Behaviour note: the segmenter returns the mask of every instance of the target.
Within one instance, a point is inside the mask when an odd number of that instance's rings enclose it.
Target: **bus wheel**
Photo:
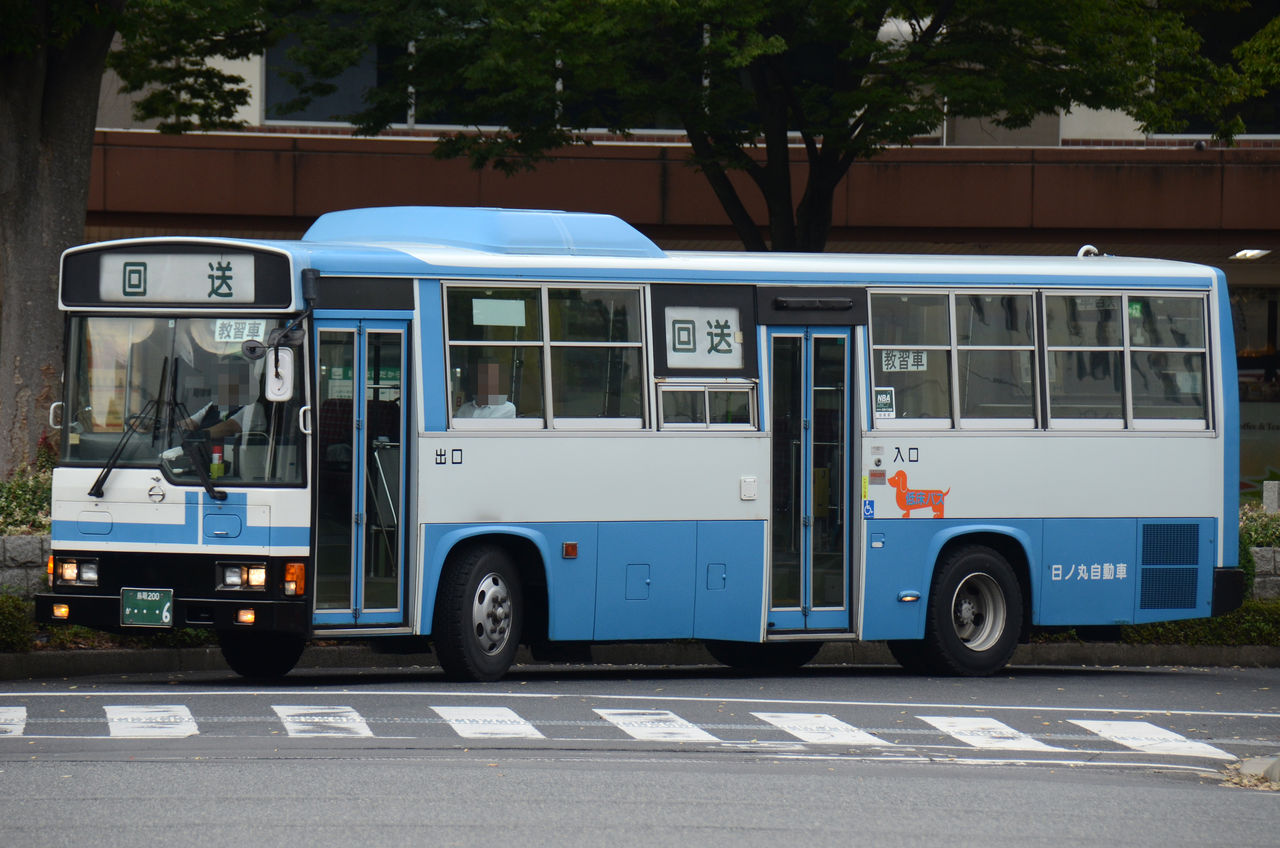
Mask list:
[[[514,660],[521,636],[524,615],[522,589],[515,566],[504,551],[495,545],[478,545],[450,558],[442,574],[433,630],[438,660],[448,677],[456,680],[493,681],[503,676]]]
[[[813,659],[822,648],[823,642],[787,642],[755,643],[713,640],[705,643],[707,650],[717,662],[736,669],[766,671],[786,671],[799,668]]]
[[[941,565],[933,581],[927,613],[924,645],[930,669],[938,673],[965,676],[982,676],[995,673],[1007,664],[1016,646],[1023,614],[1021,589],[1013,570],[1001,554],[985,546],[973,545],[954,550]]]
[[[221,631],[218,636],[221,653],[232,670],[244,677],[262,679],[283,677],[296,665],[305,645],[304,637],[296,634],[275,632]]]

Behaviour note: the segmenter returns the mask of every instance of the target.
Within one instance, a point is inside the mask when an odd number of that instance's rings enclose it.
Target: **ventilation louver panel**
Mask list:
[[[1192,609],[1196,607],[1199,568],[1200,528],[1198,524],[1146,524],[1142,528],[1140,609]]]

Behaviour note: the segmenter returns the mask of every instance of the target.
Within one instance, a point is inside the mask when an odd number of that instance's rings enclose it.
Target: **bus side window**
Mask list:
[[[1033,366],[1035,351],[1035,326],[1033,316],[1033,298],[1030,294],[982,293],[973,295],[957,294],[955,317],[958,364],[959,411],[961,420],[982,427],[1031,427],[1035,425],[1035,382]]]
[[[873,341],[873,376],[876,388],[894,389],[895,405],[893,419],[913,419],[913,427],[929,421],[931,426],[951,426],[951,329],[949,297],[945,294],[901,293],[871,295],[871,330]],[[878,419],[877,424],[882,425],[888,421]]]
[[[1205,304],[1203,298],[1156,295],[1129,295],[1128,309],[1133,417],[1136,423],[1145,419],[1208,425],[1206,362]]]

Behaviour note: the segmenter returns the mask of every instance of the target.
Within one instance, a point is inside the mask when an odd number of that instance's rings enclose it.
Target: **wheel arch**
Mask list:
[[[969,545],[981,545],[996,551],[1008,562],[1018,581],[1022,597],[1023,612],[1018,641],[1023,642],[1029,637],[1032,617],[1033,601],[1031,538],[1027,533],[1017,528],[997,525],[955,527],[935,538],[931,551],[930,591],[943,562],[956,549]]]
[[[490,543],[503,550],[517,569],[524,592],[526,625],[522,640],[527,642],[545,639],[548,619],[548,597],[546,564],[548,560],[549,541],[543,535],[523,526],[491,526],[458,529],[445,535],[437,545],[428,570],[428,582],[424,589],[424,600],[420,631],[427,635],[431,631],[439,603],[439,584],[445,565],[451,558],[468,549]]]

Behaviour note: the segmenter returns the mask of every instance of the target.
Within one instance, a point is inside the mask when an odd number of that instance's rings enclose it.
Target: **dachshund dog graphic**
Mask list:
[[[909,518],[912,510],[926,508],[932,510],[933,518],[944,518],[945,498],[950,490],[918,490],[908,488],[907,478],[904,470],[898,470],[888,479],[888,483],[896,489],[896,499],[898,507],[903,510],[902,517]]]

